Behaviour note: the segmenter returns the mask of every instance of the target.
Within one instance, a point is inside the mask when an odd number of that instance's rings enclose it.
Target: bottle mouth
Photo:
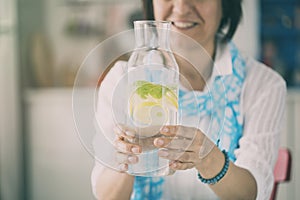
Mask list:
[[[167,21],[144,20],[143,20],[139,21],[134,21],[134,25],[136,40],[136,47],[146,47],[152,49],[156,49],[160,47],[163,48],[169,48],[169,31],[171,26],[171,22]]]
[[[152,27],[167,29],[169,29],[171,25],[171,22],[169,21],[165,21],[149,20],[140,20],[132,22],[134,23],[134,27],[137,28],[145,28],[145,26]]]

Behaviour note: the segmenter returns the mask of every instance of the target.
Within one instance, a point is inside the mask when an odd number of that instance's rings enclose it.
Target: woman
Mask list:
[[[172,21],[172,30],[185,34],[200,43],[212,58],[215,64],[213,68],[209,68],[210,73],[211,86],[218,89],[218,80],[222,79],[228,92],[229,103],[225,105],[226,117],[225,123],[230,124],[216,141],[211,151],[205,156],[201,158],[201,145],[207,136],[201,130],[185,126],[166,126],[161,129],[161,134],[169,136],[179,135],[183,137],[188,137],[196,132],[196,137],[191,146],[179,155],[180,141],[173,145],[165,146],[170,143],[172,139],[156,138],[153,144],[159,148],[165,147],[167,149],[160,152],[160,156],[170,160],[170,167],[177,172],[173,175],[165,177],[158,184],[156,179],[134,177],[125,173],[128,168],[128,164],[138,162],[136,156],[129,156],[127,161],[120,166],[120,173],[96,164],[93,172],[92,179],[95,195],[100,199],[161,199],[269,199],[272,190],[273,180],[273,171],[279,144],[279,136],[284,110],[286,90],[285,82],[278,74],[262,64],[240,53],[231,40],[239,23],[242,13],[240,0],[143,0],[144,5],[148,19]],[[124,142],[127,130],[115,129],[118,138],[116,148],[121,152],[131,154],[141,153],[141,147]],[[201,79],[190,76],[190,68],[179,63],[180,71],[191,84],[194,90],[205,91],[205,82]],[[182,101],[187,97],[182,94]],[[216,75],[217,70],[222,74]]]

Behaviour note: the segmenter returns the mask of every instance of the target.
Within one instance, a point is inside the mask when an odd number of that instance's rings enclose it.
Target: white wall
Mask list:
[[[4,200],[17,199],[21,199],[22,195],[22,178],[21,170],[22,166],[21,147],[19,123],[19,103],[18,84],[17,85],[18,80],[16,56],[16,51],[15,44],[16,46],[15,17],[15,1],[9,0],[0,1],[0,76],[0,178],[0,199]]]
[[[89,200],[93,198],[90,180],[90,176],[94,162],[93,158],[83,146],[77,133],[73,118],[72,107],[72,89],[36,89],[27,92],[26,99],[26,106],[28,109],[28,129],[29,145],[28,149],[30,153],[30,166],[29,170],[30,178],[30,185],[29,200],[67,200],[69,199],[78,200],[85,199]]]
[[[260,49],[259,40],[259,0],[243,0],[243,18],[239,27],[235,35],[234,40],[239,48],[244,52],[251,56],[255,57],[253,58],[258,58],[259,54],[259,47]]]
[[[299,89],[289,89],[286,102],[287,102],[286,107],[286,119],[281,136],[281,146],[286,147],[290,149],[292,158],[291,180],[286,183],[281,183],[278,188],[278,194],[277,199],[283,199],[281,200],[292,199],[299,199],[300,193],[299,187],[300,185],[300,148],[299,144],[300,138],[299,132],[300,128],[299,119],[300,121],[300,94]]]

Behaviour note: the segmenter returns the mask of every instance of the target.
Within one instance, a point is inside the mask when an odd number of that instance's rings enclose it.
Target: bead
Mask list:
[[[223,153],[225,158],[225,162],[223,167],[222,169],[215,177],[208,179],[203,178],[200,174],[201,173],[198,173],[198,177],[201,181],[202,182],[208,184],[214,184],[218,182],[224,177],[228,170],[229,166],[229,158],[228,153],[224,150],[222,150],[222,154]]]

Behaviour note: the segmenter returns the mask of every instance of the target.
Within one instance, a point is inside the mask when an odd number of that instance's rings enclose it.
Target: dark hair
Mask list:
[[[218,33],[220,33],[222,41],[227,41],[231,40],[237,28],[242,17],[242,8],[241,6],[242,0],[221,0],[222,2],[222,11],[223,15],[218,31]],[[152,0],[142,0],[143,4],[144,11],[144,15],[145,19],[152,20],[154,19],[153,6]],[[225,28],[227,32],[223,33],[223,31]]]

